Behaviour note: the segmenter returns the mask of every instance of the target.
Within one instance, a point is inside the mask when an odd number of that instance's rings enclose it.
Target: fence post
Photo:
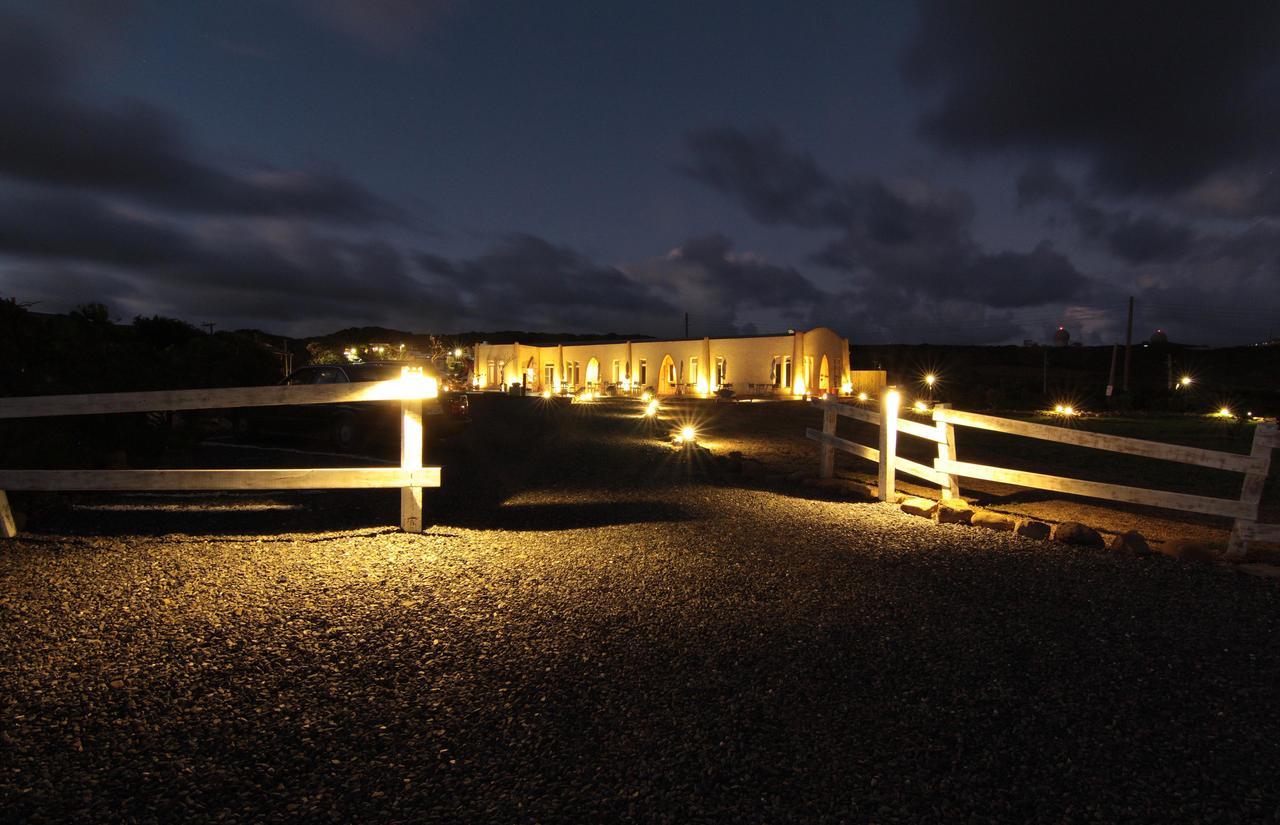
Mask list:
[[[834,471],[834,465],[835,449],[833,445],[823,442],[820,446],[820,458],[819,477],[824,478],[832,478]],[[837,421],[837,413],[833,406],[834,402],[829,400],[824,402],[823,411],[823,433],[832,436],[836,435]]]
[[[1252,506],[1253,518],[1235,520],[1230,537],[1227,552],[1227,557],[1240,558],[1246,554],[1248,543],[1241,535],[1241,528],[1246,525],[1251,526],[1256,523],[1261,498],[1270,467],[1271,452],[1277,445],[1277,429],[1275,424],[1266,423],[1256,426],[1251,452],[1251,456],[1257,465],[1255,470],[1246,474],[1242,487],[1241,502]]]
[[[882,395],[880,413],[881,417],[879,439],[879,463],[878,486],[879,498],[883,501],[892,501],[895,497],[896,448],[900,397],[897,389],[890,387]]]
[[[9,505],[6,493],[0,489],[0,538],[13,538],[17,536],[17,530],[15,518]]]
[[[937,447],[937,455],[939,459],[955,461],[957,456],[955,438],[955,429],[953,425],[941,419],[939,415],[945,415],[945,411],[950,409],[951,404],[941,403],[934,406],[934,418],[940,440]],[[948,494],[950,498],[957,499],[961,498],[959,476],[952,474],[948,474]]]
[[[423,449],[424,441],[422,403],[420,398],[402,400],[402,445],[401,468],[408,471],[418,470],[423,467]],[[401,489],[401,527],[405,532],[420,533],[423,529],[423,488],[419,486],[409,486]]]

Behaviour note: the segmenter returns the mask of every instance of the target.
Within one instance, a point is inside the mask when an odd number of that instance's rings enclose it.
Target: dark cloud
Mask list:
[[[416,44],[454,5],[452,0],[361,0],[357,3],[346,0],[295,0],[295,5],[305,13],[332,29],[375,51],[385,53],[399,53]]]
[[[1080,194],[1076,186],[1062,178],[1053,165],[1045,161],[1037,161],[1029,165],[1018,178],[1016,184],[1020,208],[1042,203],[1063,205],[1082,237],[1089,241],[1102,243],[1112,255],[1130,265],[1182,260],[1192,249],[1195,233],[1191,225],[1184,222],[1170,220],[1153,213],[1135,215],[1128,210],[1106,208]]]
[[[1117,194],[1164,194],[1184,192],[1226,173],[1239,175],[1253,195],[1236,204],[1238,211],[1275,212],[1280,206],[1280,186],[1258,183],[1280,157],[1280,4],[1245,2],[1202,4],[1097,0],[1046,4],[1006,0],[987,1],[919,0],[919,28],[903,62],[908,78],[938,94],[919,124],[922,134],[940,146],[969,153],[1022,149],[1072,152],[1090,162],[1094,184]]]
[[[748,213],[763,223],[791,225],[809,229],[838,231],[841,235],[812,257],[822,265],[852,273],[863,281],[875,281],[901,304],[904,296],[922,293],[937,298],[962,298],[999,307],[1026,306],[1073,299],[1087,292],[1090,281],[1073,267],[1069,260],[1046,243],[1029,252],[987,252],[972,238],[973,201],[966,193],[915,181],[891,184],[873,178],[840,180],[824,172],[808,154],[791,151],[777,131],[744,132],[727,127],[690,135],[691,161],[681,168],[692,177],[740,201]]]
[[[343,176],[325,172],[281,170],[268,168],[228,169],[205,160],[187,138],[181,124],[168,112],[133,101],[100,104],[85,101],[75,94],[69,69],[76,61],[44,32],[20,17],[0,14],[0,159],[0,176],[33,184],[86,189],[126,197],[154,207],[215,214],[313,217],[353,223],[367,223],[400,218],[399,210]]]
[[[114,209],[88,196],[23,196],[0,197],[0,255],[6,292],[64,307],[112,296],[125,301],[143,293],[158,304],[213,316],[302,323],[319,317],[381,320],[388,312],[415,313],[424,320],[440,321],[459,311],[453,290],[415,277],[398,248],[376,239],[355,240],[317,235],[302,226],[283,223],[256,224],[233,221],[176,222]],[[85,294],[86,278],[94,272],[110,295]]]
[[[513,234],[489,250],[473,258],[453,260],[430,254],[418,255],[419,265],[458,292],[473,316],[520,328],[572,329],[600,330],[602,326],[615,330],[638,330],[657,324],[674,327],[679,314],[677,308],[616,267],[599,264],[573,250],[527,234]]]

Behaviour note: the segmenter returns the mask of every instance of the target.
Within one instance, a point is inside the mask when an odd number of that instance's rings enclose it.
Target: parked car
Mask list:
[[[363,402],[259,407],[237,410],[232,419],[237,440],[249,441],[271,434],[325,440],[338,449],[347,450],[373,442],[399,442],[401,427],[401,407],[398,401]],[[404,362],[305,366],[289,374],[281,383],[289,385],[321,385],[393,380],[400,377]],[[438,399],[424,401],[423,412],[428,443],[459,435],[470,425],[469,403],[466,393],[441,389]],[[436,374],[430,365],[415,364],[410,366],[421,366],[427,374]]]

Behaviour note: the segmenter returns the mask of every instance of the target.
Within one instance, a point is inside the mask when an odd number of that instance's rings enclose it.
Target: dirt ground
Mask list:
[[[398,532],[395,491],[173,496],[81,495],[42,505],[0,560],[0,811],[12,822],[564,822],[1273,821],[1280,813],[1280,723],[1274,713],[1280,676],[1280,587],[1215,565],[1123,556],[909,517],[891,505],[831,500],[802,485],[726,472],[714,456],[751,443],[729,439],[725,407],[706,405],[650,421],[621,401],[559,408],[528,399],[482,399],[469,437],[429,457],[444,464],[444,487],[428,496],[429,531],[417,536]],[[352,464],[349,457],[211,443],[190,458],[204,464]],[[696,417],[711,451],[670,446],[662,437]]]

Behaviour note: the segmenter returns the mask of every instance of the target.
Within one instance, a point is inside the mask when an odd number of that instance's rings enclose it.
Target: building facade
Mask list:
[[[527,392],[569,392],[590,391],[627,394],[649,391],[661,396],[684,394],[708,396],[727,388],[739,397],[777,395],[848,394],[853,383],[848,361],[849,342],[827,327],[781,334],[692,339],[588,342],[541,345],[480,343],[474,350],[473,388],[501,392],[522,384]]]

